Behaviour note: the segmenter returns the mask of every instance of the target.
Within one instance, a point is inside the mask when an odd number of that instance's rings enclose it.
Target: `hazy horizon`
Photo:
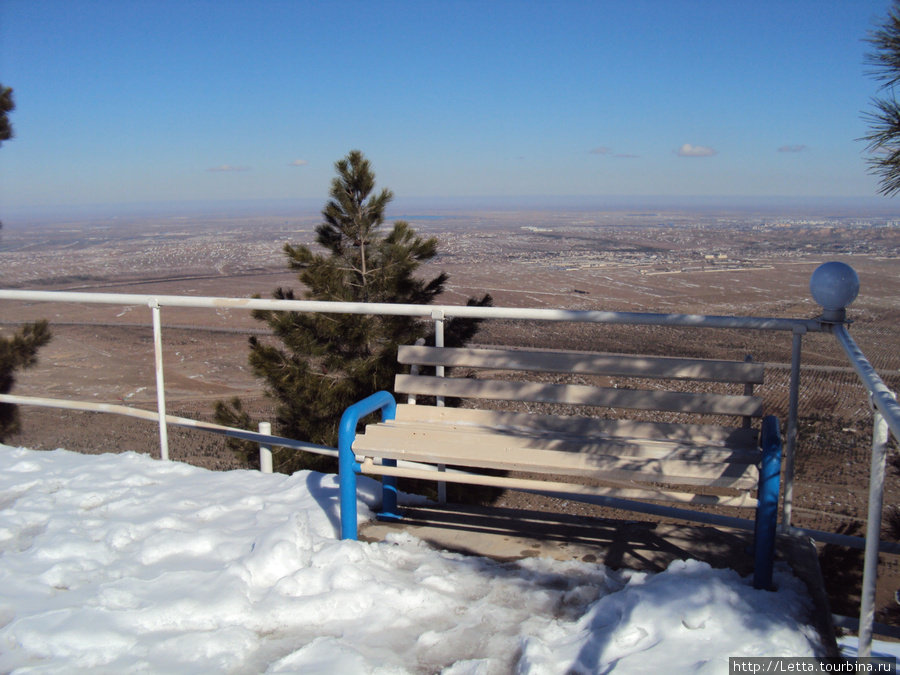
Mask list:
[[[715,211],[755,213],[760,215],[806,217],[864,217],[900,219],[900,201],[880,196],[863,197],[681,196],[672,195],[650,196],[607,196],[585,195],[559,196],[524,196],[396,197],[388,209],[387,221],[422,216],[486,211],[610,212],[636,210],[697,213]],[[85,204],[8,208],[0,214],[0,221],[7,228],[41,223],[128,218],[280,217],[298,217],[317,216],[328,200],[326,194],[321,198],[205,200],[189,200],[103,204]]]

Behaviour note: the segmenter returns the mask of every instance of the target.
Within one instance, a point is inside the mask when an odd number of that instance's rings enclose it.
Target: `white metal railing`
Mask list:
[[[859,657],[870,657],[874,622],[878,556],[881,530],[887,443],[890,431],[900,440],[900,407],[896,400],[896,396],[883,382],[850,335],[844,323],[838,323],[831,326],[832,333],[842,347],[868,394],[873,411],[873,434],[870,470],[870,484],[865,542],[865,552],[859,626]]]
[[[268,429],[261,428],[259,432],[255,432],[177,416],[165,415],[163,425],[169,425],[200,430],[242,440],[246,440],[268,446],[272,445],[337,457],[339,451],[329,447],[272,435],[270,425]],[[5,394],[0,396],[0,402],[21,405],[31,405],[42,407],[90,412],[110,413],[153,422],[160,423],[160,417],[158,413],[127,406],[86,401],[77,401]],[[161,453],[161,459],[168,459],[168,453]]]
[[[124,406],[7,395],[0,395],[2,402],[109,412],[158,421],[161,459],[168,459],[167,424],[191,427],[260,443],[261,449],[274,445],[336,455],[334,449],[272,436],[263,432],[257,433],[166,415],[161,312],[164,307],[212,308],[429,317],[435,322],[436,346],[443,346],[443,322],[450,318],[504,319],[632,325],[646,325],[788,332],[793,334],[788,416],[785,438],[785,459],[781,530],[785,533],[804,534],[817,540],[864,547],[866,551],[860,623],[860,656],[870,656],[879,549],[900,554],[900,546],[880,544],[880,530],[886,445],[889,430],[900,439],[900,406],[850,336],[843,322],[843,308],[827,308],[821,319],[795,319],[521,308],[417,305],[181,296],[11,290],[0,290],[0,300],[37,302],[96,303],[124,306],[147,305],[151,310],[156,372],[157,414]],[[875,415],[867,534],[865,540],[791,526],[802,338],[807,332],[830,332],[836,337],[869,394]]]

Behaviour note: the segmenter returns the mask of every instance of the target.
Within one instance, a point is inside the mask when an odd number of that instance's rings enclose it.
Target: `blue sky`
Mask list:
[[[597,196],[875,196],[877,182],[866,173],[863,114],[878,86],[866,73],[864,36],[887,14],[889,0],[684,0],[407,2],[0,0],[0,82],[15,89],[14,138],[0,147],[0,208],[193,200],[325,198],[335,161],[352,149],[361,149],[372,162],[380,183],[402,197],[586,195]]]

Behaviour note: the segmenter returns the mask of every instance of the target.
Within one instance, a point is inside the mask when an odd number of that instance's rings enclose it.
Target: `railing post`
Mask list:
[[[410,375],[419,375],[420,371],[420,367],[417,363],[410,366]],[[409,394],[407,398],[407,403],[411,405],[415,405],[417,401],[416,394]],[[420,337],[415,341],[415,346],[421,346],[425,345],[425,338]]]
[[[431,313],[435,323],[435,347],[445,347],[444,328],[444,321],[445,315],[443,310],[436,309]],[[446,482],[440,480],[437,484],[438,498],[438,503],[446,503]],[[445,374],[445,366],[436,366],[436,377],[443,377]],[[436,397],[436,405],[441,408],[446,404],[443,395]],[[446,464],[437,464],[438,471],[446,471]]]
[[[260,472],[269,474],[273,473],[273,460],[271,446],[266,444],[260,443],[259,449],[260,465]],[[271,435],[271,423],[267,422],[260,422],[258,428],[260,434]]]
[[[754,384],[747,382],[744,386],[743,394],[746,396],[753,396]],[[753,418],[750,416],[744,416],[742,427],[748,429],[752,427]],[[744,358],[744,363],[752,363],[753,359],[752,355],[748,354]]]
[[[444,326],[445,315],[443,309],[434,309],[432,312],[432,317],[434,321],[435,335],[435,347],[440,348],[445,347]],[[443,377],[445,374],[445,366],[435,366],[435,373],[437,377]],[[436,405],[440,407],[444,406],[445,401],[443,396],[438,396]]]
[[[157,298],[152,298],[149,303],[152,313],[156,378],[157,398],[157,404],[159,420],[160,454],[162,460],[169,460],[169,453],[166,415],[165,393],[163,365],[160,307]]]
[[[789,388],[789,406],[785,442],[785,456],[783,506],[781,528],[782,534],[790,531],[792,515],[793,483],[795,468],[795,457],[798,428],[799,391],[801,368],[802,338],[807,329],[799,326],[794,328],[793,334],[791,366]]]
[[[864,564],[860,611],[860,621],[858,637],[858,656],[864,658],[871,657],[873,626],[874,620],[878,557],[880,542],[882,518],[884,478],[886,462],[886,450],[889,434],[888,425],[880,411],[873,406],[874,413],[871,467]]]

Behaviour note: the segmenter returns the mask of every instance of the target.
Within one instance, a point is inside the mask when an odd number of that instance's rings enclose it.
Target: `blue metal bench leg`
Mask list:
[[[780,486],[780,477],[782,453],[782,444],[777,417],[767,415],[762,424],[761,440],[762,456],[760,471],[754,545],[754,577],[753,584],[756,589],[771,590],[774,564],[775,544]]]
[[[353,440],[352,436],[346,444],[341,433],[339,437],[339,468],[341,539],[357,540],[357,474],[359,466],[350,447]]]
[[[402,519],[402,515],[398,507],[398,498],[397,477],[382,475],[382,510],[376,515],[379,520],[397,521]],[[384,459],[382,465],[396,467],[397,461]]]
[[[358,423],[361,418],[380,410],[382,420],[394,419],[396,412],[396,403],[392,395],[386,391],[380,391],[347,408],[342,416],[339,429],[339,471],[340,495],[341,539],[357,540],[358,536],[357,509],[357,474],[361,470],[352,448]],[[392,491],[386,486],[383,500],[393,501],[390,511],[396,512],[396,482],[394,478]],[[388,504],[384,504],[384,508],[388,510]]]

